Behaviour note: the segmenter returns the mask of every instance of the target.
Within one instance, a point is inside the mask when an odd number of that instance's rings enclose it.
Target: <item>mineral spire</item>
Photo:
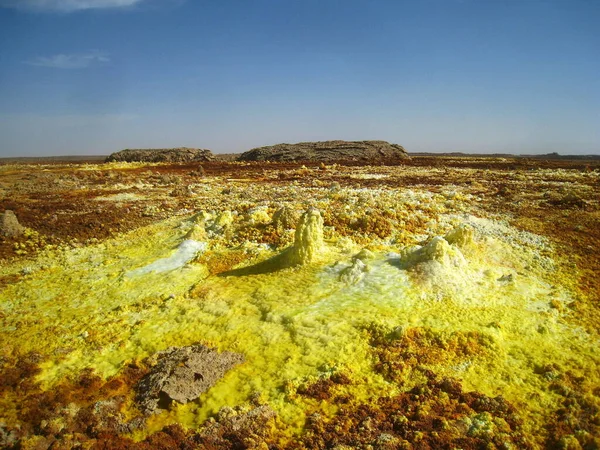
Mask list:
[[[296,228],[294,245],[291,250],[290,257],[290,262],[295,265],[304,265],[312,262],[323,249],[323,219],[318,209],[311,208],[302,215]]]

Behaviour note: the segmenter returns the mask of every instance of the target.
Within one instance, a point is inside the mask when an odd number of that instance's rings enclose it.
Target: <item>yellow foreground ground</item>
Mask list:
[[[415,158],[405,165],[361,167],[223,163],[205,163],[203,175],[196,166],[117,164],[96,165],[0,166],[0,211],[13,210],[25,229],[21,236],[0,239],[0,446],[19,448],[560,448],[600,448],[599,223],[600,170],[571,163],[553,164],[518,160]],[[185,404],[173,402],[157,414],[145,416],[136,403],[136,384],[151,368],[147,358],[164,349],[199,344],[245,356],[244,360],[195,401]],[[297,229],[312,213],[313,226],[304,234]]]

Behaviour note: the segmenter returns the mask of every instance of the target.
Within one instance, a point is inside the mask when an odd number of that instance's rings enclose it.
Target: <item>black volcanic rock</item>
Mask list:
[[[210,150],[204,149],[191,148],[181,147],[183,148],[159,149],[127,149],[113,153],[107,157],[106,162],[173,162],[175,163],[200,161],[204,162],[213,160],[214,156]]]
[[[237,161],[278,161],[282,162],[297,161],[316,161],[321,162],[344,161],[357,161],[372,162],[389,160],[405,159],[409,156],[402,146],[384,141],[352,141],[332,140],[334,141],[310,142],[305,142],[294,144],[280,144],[252,149],[239,156]]]

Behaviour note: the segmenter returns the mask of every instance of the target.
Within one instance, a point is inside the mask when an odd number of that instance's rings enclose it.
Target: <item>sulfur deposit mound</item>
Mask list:
[[[402,146],[384,141],[352,141],[332,140],[334,141],[310,142],[305,142],[294,144],[280,144],[252,149],[239,156],[238,161],[277,161],[281,162],[300,161],[317,161],[321,162],[346,161],[374,162],[379,161],[404,159],[408,158],[408,154]]]
[[[447,233],[444,238],[449,244],[453,244],[457,246],[462,249],[467,248],[473,245],[474,241],[474,230],[471,226],[466,224],[462,224]]]
[[[136,387],[137,395],[136,399],[142,410],[146,413],[154,413],[158,409],[166,408],[170,402],[174,401],[184,404],[196,399],[224,376],[226,372],[244,361],[244,355],[228,352],[220,353],[214,349],[201,345],[193,345],[186,347],[172,347],[158,353],[152,357],[154,366],[150,373],[143,378]]]
[[[471,226],[464,224],[455,228],[449,232],[443,237],[439,236],[433,238],[423,247],[418,246],[409,248],[403,251],[401,258],[401,265],[405,268],[411,268],[421,264],[434,262],[446,268],[456,268],[464,266],[467,262],[461,250],[467,250],[474,244],[474,231]]]
[[[127,149],[113,153],[107,157],[106,162],[169,162],[178,163],[202,161],[210,161],[214,160],[214,156],[210,150],[204,149],[191,148],[181,147],[183,148],[159,149]]]
[[[316,259],[318,255],[322,252],[324,247],[323,238],[323,219],[318,209],[314,208],[309,208],[301,217],[296,229],[294,245],[290,250],[289,257],[289,263],[292,265],[302,265],[307,264]]]
[[[428,244],[422,247],[410,249],[402,256],[402,261],[405,267],[409,268],[423,263],[436,262],[440,264],[444,267],[459,267],[465,265],[466,261],[463,255],[457,247],[451,244],[444,237],[438,236],[432,239]]]
[[[357,258],[353,261],[352,265],[342,270],[339,277],[340,281],[347,284],[351,285],[356,284],[361,281],[365,274],[368,270],[368,267],[361,259]]]
[[[0,235],[7,237],[16,237],[21,235],[24,231],[24,227],[20,225],[14,212],[10,210],[6,210],[3,214],[0,214]]]

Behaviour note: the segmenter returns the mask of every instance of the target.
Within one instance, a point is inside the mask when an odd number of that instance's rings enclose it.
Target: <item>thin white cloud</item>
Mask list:
[[[26,64],[34,66],[61,69],[82,69],[97,65],[101,65],[110,62],[110,57],[106,54],[101,52],[93,51],[93,52],[74,54],[60,54],[49,56],[37,57],[27,61],[25,61]]]
[[[28,11],[49,12],[72,12],[84,10],[98,9],[121,8],[131,7],[145,0],[0,0],[0,7],[10,8]]]

